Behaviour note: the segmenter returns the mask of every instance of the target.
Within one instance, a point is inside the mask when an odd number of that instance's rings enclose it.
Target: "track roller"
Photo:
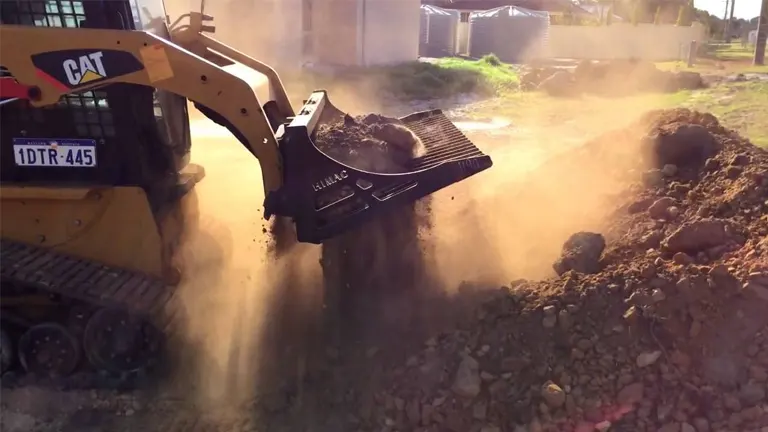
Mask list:
[[[91,317],[86,326],[83,337],[83,346],[86,356],[94,367],[117,373],[125,373],[139,371],[149,366],[157,360],[161,351],[163,340],[163,334],[147,320],[122,309],[104,308],[99,310]]]
[[[63,326],[53,323],[41,323],[30,328],[19,338],[18,349],[19,360],[22,366],[27,372],[37,375],[45,375],[59,377],[69,375],[78,365],[80,358],[80,351],[78,340]]]

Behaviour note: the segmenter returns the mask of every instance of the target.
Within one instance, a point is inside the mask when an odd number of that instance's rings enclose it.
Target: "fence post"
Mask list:
[[[693,67],[695,62],[697,49],[697,41],[693,40],[690,43],[688,52],[687,61],[687,65],[689,68]]]

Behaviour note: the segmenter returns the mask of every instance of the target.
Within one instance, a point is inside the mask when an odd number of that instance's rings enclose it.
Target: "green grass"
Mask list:
[[[749,138],[752,143],[759,146],[768,148],[768,82],[764,81],[760,82],[751,81],[747,82],[732,83],[693,93],[681,105],[703,111],[709,112],[716,116],[725,126],[736,130],[743,136]]]
[[[577,98],[553,98],[541,92],[516,92],[481,102],[467,112],[470,118],[478,120],[493,118],[501,118],[511,121],[517,130],[527,131],[535,143],[566,142],[570,140],[584,141],[612,129],[621,128],[650,110],[681,107],[686,107],[714,114],[724,126],[733,129],[756,145],[768,148],[768,82],[749,81],[725,83],[706,89],[663,94],[641,94],[618,98],[607,98],[595,96],[585,96]],[[515,142],[525,138],[511,133]]]
[[[714,45],[709,53],[710,56],[714,59],[724,61],[732,61],[745,60],[749,61],[753,58],[754,52],[754,47],[749,46],[745,47],[740,43],[731,43],[725,44]]]
[[[715,64],[708,62],[700,62],[689,68],[686,62],[680,61],[669,61],[665,62],[657,62],[656,67],[662,70],[677,71],[686,71],[697,72],[703,74],[725,74],[748,73],[768,73],[768,65],[758,66],[751,65],[751,62],[744,62],[737,64],[729,64],[727,69],[718,69]]]
[[[385,77],[384,88],[392,94],[405,98],[416,99],[435,99],[470,93],[488,96],[503,93],[507,91],[517,89],[519,81],[519,77],[516,71],[509,66],[503,63],[494,55],[489,55],[477,60],[470,60],[459,58],[452,58],[440,59],[434,62],[413,62],[390,67],[379,68],[378,73]]]
[[[768,65],[758,66],[751,65],[754,52],[754,47],[744,47],[739,43],[723,44],[712,44],[707,54],[700,55],[697,59],[693,67],[689,68],[685,61],[678,61],[656,62],[657,67],[663,70],[684,70],[708,74],[764,73],[768,73]]]

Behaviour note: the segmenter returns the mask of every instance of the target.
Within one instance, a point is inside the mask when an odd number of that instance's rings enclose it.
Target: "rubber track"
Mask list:
[[[164,330],[172,320],[172,315],[165,313],[175,290],[173,286],[168,286],[161,280],[133,271],[106,266],[100,263],[75,257],[51,250],[8,240],[0,240],[0,277],[3,283],[10,283],[24,287],[60,295],[67,298],[81,301],[93,306],[126,308],[132,313],[149,317],[158,328]]]

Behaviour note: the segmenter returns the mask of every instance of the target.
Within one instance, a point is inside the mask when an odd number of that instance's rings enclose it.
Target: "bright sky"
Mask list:
[[[734,17],[737,18],[750,19],[758,16],[760,11],[761,0],[735,0],[735,10]],[[723,17],[725,10],[725,0],[694,0],[694,6],[698,9],[705,10],[712,14],[721,18]]]

